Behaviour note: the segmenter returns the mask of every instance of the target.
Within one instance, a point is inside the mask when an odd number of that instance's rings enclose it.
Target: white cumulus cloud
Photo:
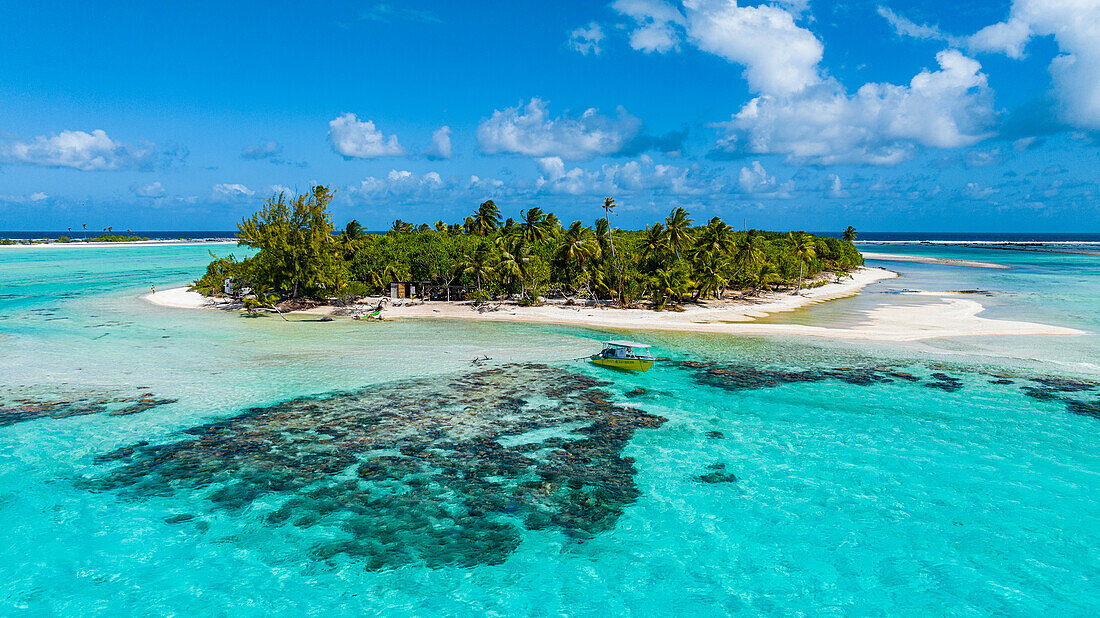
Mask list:
[[[752,91],[778,95],[794,93],[820,82],[817,66],[823,56],[823,45],[810,31],[796,25],[791,12],[776,6],[739,6],[734,0],[684,0],[689,36],[699,48],[745,67],[745,76]]]
[[[253,196],[255,192],[251,190],[243,184],[235,183],[220,183],[213,186],[212,193],[216,199],[239,199]]]
[[[501,195],[504,187],[502,181],[471,176],[467,179],[455,178],[443,178],[438,172],[430,171],[423,174],[418,174],[408,170],[393,170],[381,177],[369,176],[355,186],[348,187],[344,192],[353,202],[368,203],[382,203],[451,200],[469,200],[484,199]]]
[[[74,169],[86,171],[139,170],[151,169],[157,156],[154,144],[137,146],[112,140],[101,128],[90,132],[66,130],[52,136],[39,136],[30,141],[14,141],[0,145],[0,161],[9,163]]]
[[[737,156],[745,154],[785,154],[790,162],[826,165],[844,163],[892,165],[911,157],[917,145],[939,148],[953,148],[972,145],[990,136],[988,128],[993,118],[992,97],[979,63],[954,49],[938,53],[939,71],[924,70],[913,78],[908,86],[877,83],[866,84],[853,95],[848,95],[837,81],[830,80],[791,97],[762,96],[751,100],[728,122],[719,124],[727,132],[718,144],[717,153]]]
[[[576,117],[563,116],[551,119],[545,102],[533,97],[527,105],[497,110],[479,125],[477,133],[481,150],[487,154],[515,154],[537,157],[555,156],[570,160],[582,160],[597,156],[614,154],[620,151],[638,135],[642,122],[619,107],[615,118],[607,117],[591,107]]]
[[[693,196],[711,195],[725,191],[727,187],[725,179],[699,166],[684,167],[655,163],[651,157],[643,155],[637,159],[623,163],[605,164],[596,169],[587,170],[577,167],[567,170],[561,158],[553,157],[539,159],[537,163],[542,174],[535,182],[535,192],[545,194],[584,195],[597,196],[622,193],[647,192],[660,195]]]
[[[451,140],[450,136],[452,132],[449,126],[444,126],[434,131],[432,137],[432,142],[425,153],[428,158],[432,160],[450,159],[453,155]]]
[[[592,22],[587,25],[576,28],[570,34],[568,41],[569,48],[583,55],[593,54],[598,56],[602,51],[600,44],[605,36],[601,27],[597,22]]]
[[[686,25],[686,20],[679,10],[663,0],[617,0],[612,3],[612,8],[621,14],[629,17],[634,20],[635,26],[629,36],[630,45],[634,49],[645,53],[677,51],[682,37],[681,30]]]
[[[1014,0],[1007,20],[984,28],[969,38],[969,45],[976,50],[1003,53],[1013,58],[1022,58],[1027,44],[1034,36],[1053,36],[1061,53],[1053,59],[1049,68],[1054,84],[1054,91],[1060,103],[1063,119],[1079,127],[1093,130],[1100,129],[1100,3],[1096,0]]]
[[[774,189],[777,183],[775,178],[769,175],[765,169],[759,161],[753,161],[751,167],[742,167],[739,173],[738,180],[738,184],[742,192],[747,193],[755,193],[768,191]]]
[[[347,158],[357,158],[366,159],[390,156],[402,156],[406,154],[405,150],[398,142],[396,135],[384,136],[381,130],[377,129],[372,121],[359,121],[354,113],[346,113],[330,121],[329,140],[335,152]]]
[[[166,190],[159,181],[157,181],[150,184],[140,185],[135,185],[131,187],[132,192],[138,197],[149,198],[158,198],[166,196]]]
[[[821,81],[818,65],[822,58],[823,46],[813,33],[795,24],[795,15],[806,9],[804,1],[741,7],[735,0],[683,0],[678,6],[662,0],[618,0],[612,4],[613,9],[635,21],[629,42],[633,48],[647,53],[676,51],[684,39],[703,50],[745,67],[744,75],[753,91],[767,94],[784,95],[794,93]]]
[[[1084,129],[1100,129],[1100,3],[1096,0],[1013,0],[1008,17],[1005,21],[990,25],[967,37],[946,34],[935,26],[917,24],[884,7],[878,9],[900,35],[942,41],[953,47],[965,48],[972,52],[999,53],[1015,59],[1024,59],[1028,43],[1036,37],[1052,36],[1060,52],[1052,61],[1049,68],[1054,84],[1054,93],[1059,101],[1062,120]]]

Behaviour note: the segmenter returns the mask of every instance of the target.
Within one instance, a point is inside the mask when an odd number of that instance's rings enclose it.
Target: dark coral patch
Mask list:
[[[1077,394],[1093,391],[1100,387],[1099,383],[1075,379],[1046,377],[1044,378],[1033,378],[1029,381],[1033,383],[1022,387],[1024,394],[1032,398],[1043,401],[1061,401],[1065,404],[1068,411],[1077,414],[1100,418],[1100,399],[1091,402],[1078,398]]]
[[[898,377],[891,371],[879,368],[857,368],[849,367],[808,370],[792,370],[770,369],[747,365],[713,366],[702,363],[681,363],[682,367],[704,369],[696,374],[696,380],[702,383],[733,391],[769,388],[791,383],[811,383],[832,379],[842,381],[849,384],[864,386],[879,383],[892,382],[894,377]]]
[[[0,427],[43,418],[63,418],[96,414],[125,415],[140,413],[166,404],[175,403],[176,399],[156,399],[152,393],[144,393],[135,397],[119,395],[87,396],[62,399],[36,399],[31,397],[20,395],[9,398],[0,393]]]
[[[1100,385],[1094,382],[1064,378],[1051,378],[1036,378],[1031,380],[1045,390],[1059,392],[1079,392],[1096,390]]]
[[[292,400],[268,407],[251,409],[236,417],[187,430],[177,443],[131,446],[100,458],[121,463],[89,483],[94,489],[122,491],[138,497],[200,493],[214,508],[234,512],[259,512],[269,526],[292,526],[306,533],[309,553],[320,560],[341,556],[359,561],[368,569],[390,568],[414,562],[431,566],[493,564],[503,561],[520,543],[522,529],[557,529],[575,537],[586,537],[612,528],[624,508],[638,498],[633,460],[620,454],[637,429],[659,427],[665,419],[638,410],[613,405],[597,380],[542,365],[521,365],[477,372],[447,380],[407,382],[355,392]]]
[[[725,472],[725,463],[716,463],[707,467],[710,472],[693,477],[696,481],[709,484],[726,483],[735,483],[739,479],[732,473]]]
[[[1079,414],[1096,418],[1100,418],[1100,398],[1091,402],[1080,400],[1066,400],[1067,409],[1075,414]]]
[[[962,389],[962,382],[957,378],[941,372],[935,372],[930,375],[935,380],[924,383],[923,386],[930,388],[936,388],[948,392],[954,392]]]

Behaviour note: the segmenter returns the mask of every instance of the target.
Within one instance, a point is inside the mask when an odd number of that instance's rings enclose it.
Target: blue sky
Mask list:
[[[594,220],[605,195],[619,201],[616,226],[640,226],[684,205],[700,220],[718,214],[733,223],[779,229],[907,231],[1100,231],[1100,0],[1015,0],[1003,2],[831,2],[800,0],[754,3],[726,0],[617,0],[613,2],[423,2],[148,3],[0,2],[0,230],[64,229],[86,223],[90,229],[229,229],[275,190],[303,191],[316,182],[336,187],[335,220],[357,218],[371,229],[386,228],[395,217],[412,221],[459,220],[485,199],[494,199],[510,217],[535,204],[568,219]]]

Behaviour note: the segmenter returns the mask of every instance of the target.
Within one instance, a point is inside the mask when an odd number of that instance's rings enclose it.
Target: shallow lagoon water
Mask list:
[[[1,613],[34,615],[205,614],[224,615],[631,614],[926,613],[1088,615],[1100,604],[1093,582],[1100,576],[1097,423],[1088,406],[1100,400],[1100,373],[1089,369],[1095,337],[936,341],[903,345],[634,332],[674,359],[643,375],[609,373],[575,361],[609,333],[559,327],[443,322],[291,323],[230,313],[156,308],[138,298],[152,284],[170,288],[202,273],[210,246],[16,249],[0,251],[0,406],[84,402],[0,427]],[[1028,319],[1046,290],[1064,310],[1043,309],[1046,321],[1097,332],[1096,316],[1080,310],[1100,287],[1074,256],[977,257],[962,247],[949,256],[1019,262],[1009,272],[889,263],[904,276],[872,286],[863,296],[818,306],[787,319],[855,319],[868,303],[897,301],[891,289],[986,289],[1006,293],[978,299],[1005,318]],[[450,433],[395,443],[378,417],[416,427],[446,426]],[[501,388],[471,387],[471,375],[496,371]],[[576,508],[601,515],[596,526],[568,516]],[[319,454],[333,451],[348,465],[317,466]],[[401,508],[409,495],[431,501],[428,509]],[[144,401],[154,404],[136,413],[111,414]],[[511,389],[522,402],[485,396]],[[494,359],[480,367],[469,362],[480,354]],[[662,420],[634,426],[641,414]]]

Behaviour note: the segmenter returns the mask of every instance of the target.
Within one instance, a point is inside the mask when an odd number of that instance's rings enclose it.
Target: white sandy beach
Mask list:
[[[142,295],[142,299],[153,304],[165,307],[190,309],[203,308],[223,308],[233,304],[231,301],[206,297],[185,287],[178,287]]]
[[[941,337],[1009,335],[1080,335],[1083,331],[1042,324],[981,318],[979,314],[984,308],[978,301],[950,297],[946,292],[942,303],[886,305],[867,311],[866,320],[851,328],[765,323],[755,322],[758,318],[856,294],[865,286],[880,280],[896,277],[896,273],[881,268],[863,268],[854,272],[852,278],[806,290],[798,295],[786,293],[765,295],[756,301],[726,301],[708,306],[687,306],[684,311],[655,312],[643,309],[619,309],[548,304],[538,307],[503,306],[497,311],[479,311],[467,303],[428,302],[386,306],[383,313],[387,319],[446,319],[540,323],[625,330],[647,330],[764,335],[792,335],[854,340],[911,341]],[[188,308],[217,307],[216,303],[184,288],[176,288],[142,296],[148,301],[166,307]],[[304,313],[330,314],[334,307],[319,307]]]
[[[900,254],[890,254],[870,252],[861,252],[865,260],[872,260],[906,262],[967,267],[995,269],[1010,269],[1011,267],[1006,265],[988,262],[971,260]]]

